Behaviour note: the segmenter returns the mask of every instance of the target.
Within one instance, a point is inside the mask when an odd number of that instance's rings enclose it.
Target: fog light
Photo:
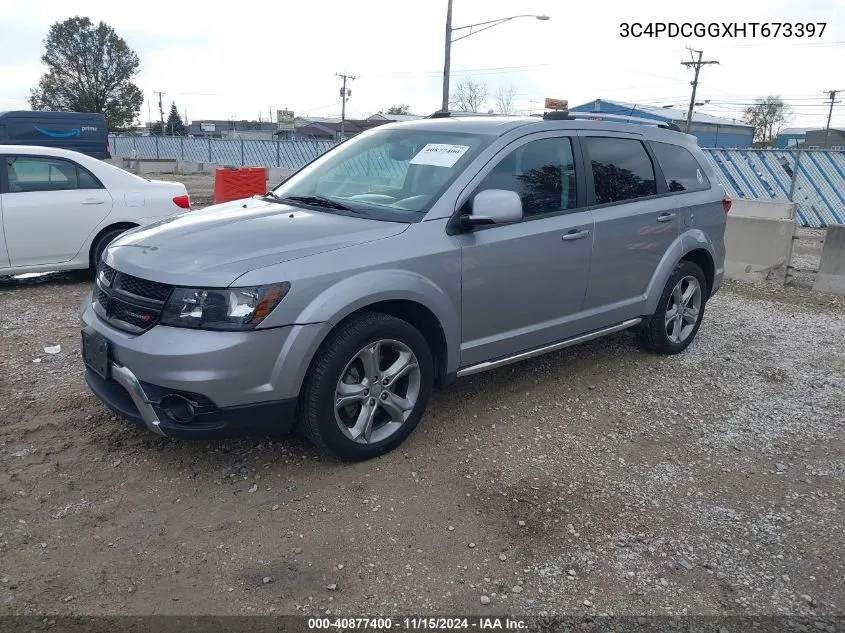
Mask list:
[[[160,401],[159,405],[174,421],[182,423],[189,423],[195,416],[195,412],[193,403],[182,396],[174,394],[169,394]]]

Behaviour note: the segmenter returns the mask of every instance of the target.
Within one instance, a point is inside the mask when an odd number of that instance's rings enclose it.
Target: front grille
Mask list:
[[[117,287],[125,292],[138,296],[151,299],[158,301],[162,301],[166,300],[171,290],[171,286],[164,284],[143,279],[126,274],[121,273],[119,277]]]
[[[97,302],[101,305],[104,310],[108,311],[109,295],[101,289],[97,289],[97,293],[96,294],[97,298]]]
[[[152,310],[132,305],[116,298],[112,298],[110,302],[108,313],[111,319],[117,320],[143,330],[145,330],[157,321],[161,310]]]
[[[135,333],[142,333],[157,323],[166,300],[172,290],[172,286],[140,278],[120,272],[103,263],[98,274],[95,298],[100,307],[97,311],[98,315],[116,328]]]
[[[109,284],[112,284],[116,273],[116,270],[104,263],[102,263],[100,270],[104,277],[105,277]]]

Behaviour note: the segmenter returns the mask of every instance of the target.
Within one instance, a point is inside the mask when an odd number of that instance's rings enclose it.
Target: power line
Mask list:
[[[693,57],[693,61],[685,62],[683,61],[680,63],[686,67],[694,67],[695,71],[694,79],[691,83],[693,89],[689,106],[685,132],[689,133],[691,125],[693,111],[695,104],[695,100],[698,83],[699,72],[702,66],[713,64],[719,64],[719,62],[714,60],[706,61],[702,61],[703,51],[694,49],[687,47]],[[696,61],[693,53],[698,53],[698,58]]]

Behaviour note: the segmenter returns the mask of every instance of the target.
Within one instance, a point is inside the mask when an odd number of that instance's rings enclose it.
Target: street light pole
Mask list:
[[[546,21],[550,19],[548,15],[539,15],[531,14],[517,15],[454,28],[452,26],[452,0],[447,0],[447,13],[445,37],[444,67],[443,80],[443,88],[441,108],[442,111],[448,111],[449,99],[451,43],[465,38],[511,20],[519,18],[532,17],[542,21]],[[454,39],[452,39],[453,32],[462,30],[469,29],[469,32]],[[480,26],[484,27],[477,30],[472,29]]]
[[[450,57],[452,30],[452,0],[447,0],[447,12],[445,38],[444,68],[443,77],[442,99],[441,110],[448,111],[450,86]]]

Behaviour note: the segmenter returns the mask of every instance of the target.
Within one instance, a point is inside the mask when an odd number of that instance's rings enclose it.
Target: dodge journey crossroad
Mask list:
[[[418,425],[433,386],[622,330],[633,329],[646,349],[663,354],[678,354],[692,342],[702,322],[706,303],[723,281],[725,219],[731,203],[692,136],[645,120],[556,112],[542,118],[440,115],[417,121],[381,126],[337,146],[264,195],[178,215],[125,233],[107,248],[97,268],[95,288],[83,304],[83,355],[88,386],[112,410],[160,435],[186,438],[281,433],[296,423],[317,446],[342,459],[357,460],[378,456],[398,446]]]

